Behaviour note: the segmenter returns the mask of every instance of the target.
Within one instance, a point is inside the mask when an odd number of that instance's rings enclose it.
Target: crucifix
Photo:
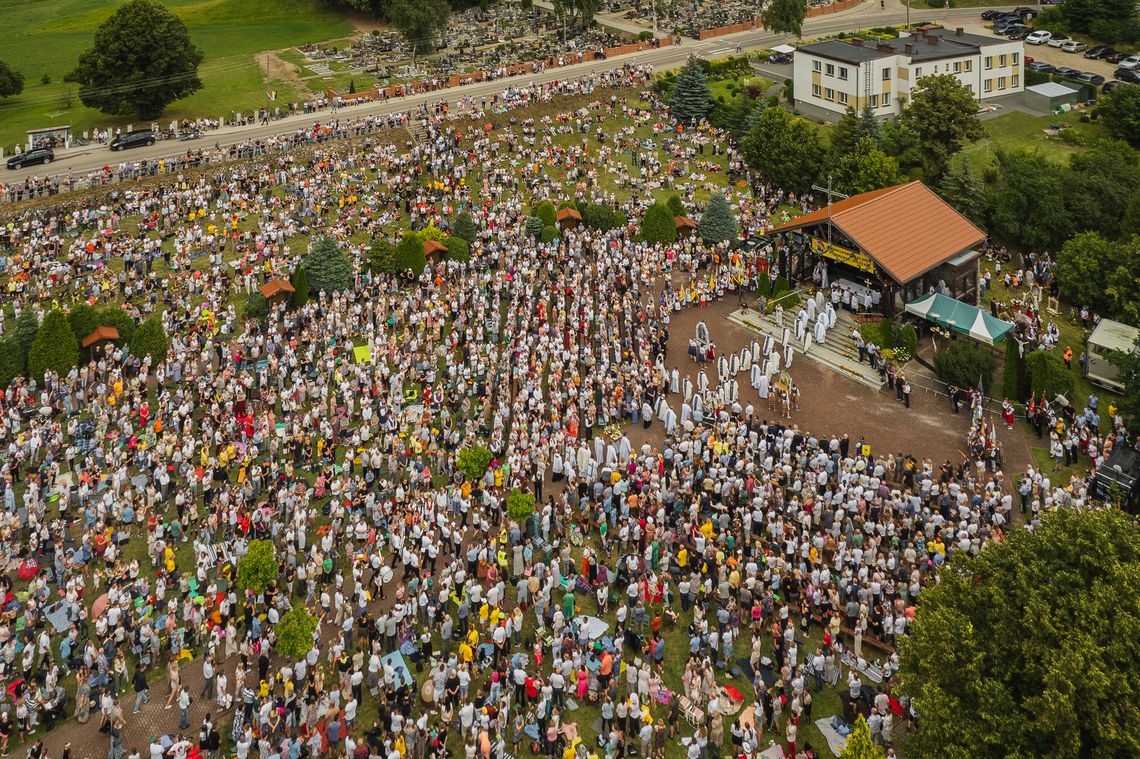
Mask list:
[[[815,184],[811,186],[812,189],[826,194],[828,199],[828,244],[831,245],[832,227],[832,219],[831,221],[833,196],[837,196],[843,199],[849,198],[849,196],[832,189],[832,176],[829,172],[827,179],[827,186],[823,187]]]

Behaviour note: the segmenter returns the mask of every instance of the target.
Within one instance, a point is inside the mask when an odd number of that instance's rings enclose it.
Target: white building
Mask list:
[[[799,46],[794,57],[794,90],[796,108],[810,117],[832,119],[850,107],[860,110],[867,101],[879,117],[890,117],[900,114],[908,101],[915,82],[923,76],[952,73],[981,100],[1022,92],[1024,87],[1023,43],[999,37],[986,37],[938,27],[927,27],[875,44],[861,40],[830,40]]]

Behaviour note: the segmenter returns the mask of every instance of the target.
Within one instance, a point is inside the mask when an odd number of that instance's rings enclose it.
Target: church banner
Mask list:
[[[863,253],[832,244],[820,239],[813,237],[810,240],[811,249],[818,254],[872,274],[876,272],[874,261]]]

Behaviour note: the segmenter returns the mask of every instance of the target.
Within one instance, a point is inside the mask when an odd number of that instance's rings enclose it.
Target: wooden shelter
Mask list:
[[[560,209],[556,212],[556,222],[560,229],[566,229],[573,228],[582,222],[582,216],[576,209],[567,207]]]
[[[95,328],[92,332],[81,340],[81,347],[85,349],[93,348],[97,347],[103,343],[117,340],[121,337],[119,331],[114,327],[110,326],[100,325]]]
[[[288,280],[281,278],[275,278],[260,286],[259,290],[269,305],[275,305],[289,298],[296,291]]]
[[[686,216],[676,216],[674,220],[678,239],[685,239],[691,237],[696,233],[697,227],[697,222]]]
[[[442,256],[447,254],[449,248],[440,241],[428,239],[423,241],[423,250],[425,257],[435,254]]]

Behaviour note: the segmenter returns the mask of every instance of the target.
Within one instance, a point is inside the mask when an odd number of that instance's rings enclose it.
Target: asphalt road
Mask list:
[[[114,153],[102,144],[58,153],[53,163],[16,170],[1,169],[0,182],[11,183],[26,178],[73,174],[78,177],[107,165],[114,167],[123,162],[172,157],[203,145],[229,145],[291,132],[319,121],[326,122],[338,118],[343,121],[371,114],[385,114],[412,109],[425,102],[455,101],[459,97],[482,97],[500,93],[509,87],[529,83],[572,79],[629,63],[652,64],[655,70],[667,70],[681,67],[691,54],[712,58],[731,54],[739,43],[743,50],[766,49],[785,42],[785,36],[758,30],[701,41],[686,39],[681,45],[649,50],[604,61],[596,61],[547,70],[542,73],[482,82],[445,90],[341,108],[336,118],[328,112],[287,117],[267,124],[225,128],[208,133],[203,139],[191,142],[161,141],[152,146]],[[880,10],[873,0],[848,11],[809,20],[804,24],[804,37],[814,37],[876,26],[906,23],[906,13],[899,9]],[[911,11],[913,21],[924,19],[948,24],[956,19],[977,18],[982,8],[964,8],[945,11]]]

